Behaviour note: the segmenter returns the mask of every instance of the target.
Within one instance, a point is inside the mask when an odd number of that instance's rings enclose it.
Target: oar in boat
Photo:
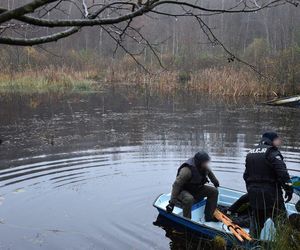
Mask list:
[[[253,240],[252,239],[250,235],[243,229],[239,226],[233,223],[232,220],[225,215],[217,209],[214,213],[214,215],[215,217],[226,225],[227,225],[228,229],[234,234],[234,236],[242,242],[244,241],[243,238],[249,241]]]
[[[233,224],[228,221],[227,220],[223,218],[222,213],[220,211],[216,210],[214,213],[214,215],[218,220],[222,222],[226,225],[227,225],[228,228],[237,239],[242,242],[244,241],[243,239],[238,232],[235,231]]]
[[[251,236],[243,229],[238,225],[233,223],[233,221],[228,217],[219,211],[222,215],[224,219],[228,220],[228,222],[232,223],[235,227],[234,229],[241,235],[246,239],[250,241],[252,240]]]

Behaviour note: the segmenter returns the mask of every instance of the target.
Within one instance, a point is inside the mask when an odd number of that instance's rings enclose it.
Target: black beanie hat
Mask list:
[[[278,134],[274,132],[267,132],[262,135],[262,139],[266,138],[270,140],[272,142],[280,136],[276,135]]]
[[[210,157],[209,157],[208,153],[207,153],[204,151],[199,151],[199,152],[195,154],[194,159],[196,166],[201,166],[202,164],[202,163],[210,161]]]

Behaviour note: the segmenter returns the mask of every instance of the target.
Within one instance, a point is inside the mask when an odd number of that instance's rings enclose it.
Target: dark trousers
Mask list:
[[[285,206],[282,192],[281,188],[276,185],[268,184],[263,184],[259,183],[259,184],[252,185],[247,187],[249,197],[250,205],[252,211],[250,231],[251,235],[256,238],[259,238],[261,231],[264,226],[264,224],[268,218],[271,218],[276,224],[282,221],[284,222],[287,218],[287,214]]]
[[[244,206],[246,206],[248,204],[249,207],[249,196],[247,192],[246,194],[242,195],[239,199],[228,208],[228,212],[229,211],[232,213],[238,213],[240,209]]]
[[[187,218],[191,218],[191,209],[193,205],[193,204],[198,202],[206,197],[207,199],[205,209],[205,218],[206,220],[210,220],[213,218],[213,214],[217,207],[218,196],[218,192],[217,188],[211,186],[205,185],[195,192],[194,191],[193,195],[189,192],[185,190],[181,191],[179,195],[178,194],[178,199],[181,203],[183,210],[183,216]]]
[[[260,237],[261,230],[262,230],[267,219],[270,218],[273,220],[276,226],[281,223],[285,223],[287,220],[287,212],[285,208],[284,204],[280,204],[280,206],[271,208],[261,209],[252,209],[252,213],[250,225],[250,234],[255,238],[259,239]]]

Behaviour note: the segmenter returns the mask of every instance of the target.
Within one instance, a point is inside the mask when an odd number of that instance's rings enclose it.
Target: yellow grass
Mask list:
[[[55,68],[51,67],[40,70],[27,70],[23,72],[0,72],[0,92],[45,92],[52,91],[56,92],[77,91],[84,91],[97,90],[101,87],[96,81],[92,79],[95,72],[87,71],[80,72],[65,68]]]
[[[229,67],[205,69],[193,72],[165,71],[158,72],[155,74],[147,74],[126,58],[121,61],[106,68],[99,68],[95,67],[81,71],[65,67],[63,68],[48,67],[41,70],[36,69],[34,70],[30,69],[20,72],[14,72],[4,71],[0,73],[0,92],[43,92],[52,91],[61,92],[84,91],[97,91],[102,89],[104,85],[111,84],[120,84],[132,86],[140,89],[147,88],[148,91],[163,94],[167,94],[174,93],[179,90],[191,91],[195,93],[203,93],[211,95],[226,96],[269,96],[286,93],[286,86],[282,85],[278,85],[261,79],[253,72],[242,69],[236,69]]]

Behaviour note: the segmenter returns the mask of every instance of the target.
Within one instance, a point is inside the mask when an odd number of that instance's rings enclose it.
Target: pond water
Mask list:
[[[195,96],[182,93],[172,96],[157,96],[115,87],[102,93],[62,95],[8,95],[0,97],[0,139],[4,140],[0,147],[0,249],[110,249],[183,249],[181,243],[183,236],[170,236],[170,231],[153,225],[158,214],[151,204],[160,193],[169,192],[178,167],[185,160],[201,149],[208,151],[212,157],[211,166],[223,186],[243,190],[245,186],[242,178],[245,156],[248,150],[259,141],[260,135],[264,130],[276,130],[284,138],[283,154],[292,174],[296,174],[300,169],[300,125],[300,109],[258,105],[255,101],[247,99],[233,100]]]

